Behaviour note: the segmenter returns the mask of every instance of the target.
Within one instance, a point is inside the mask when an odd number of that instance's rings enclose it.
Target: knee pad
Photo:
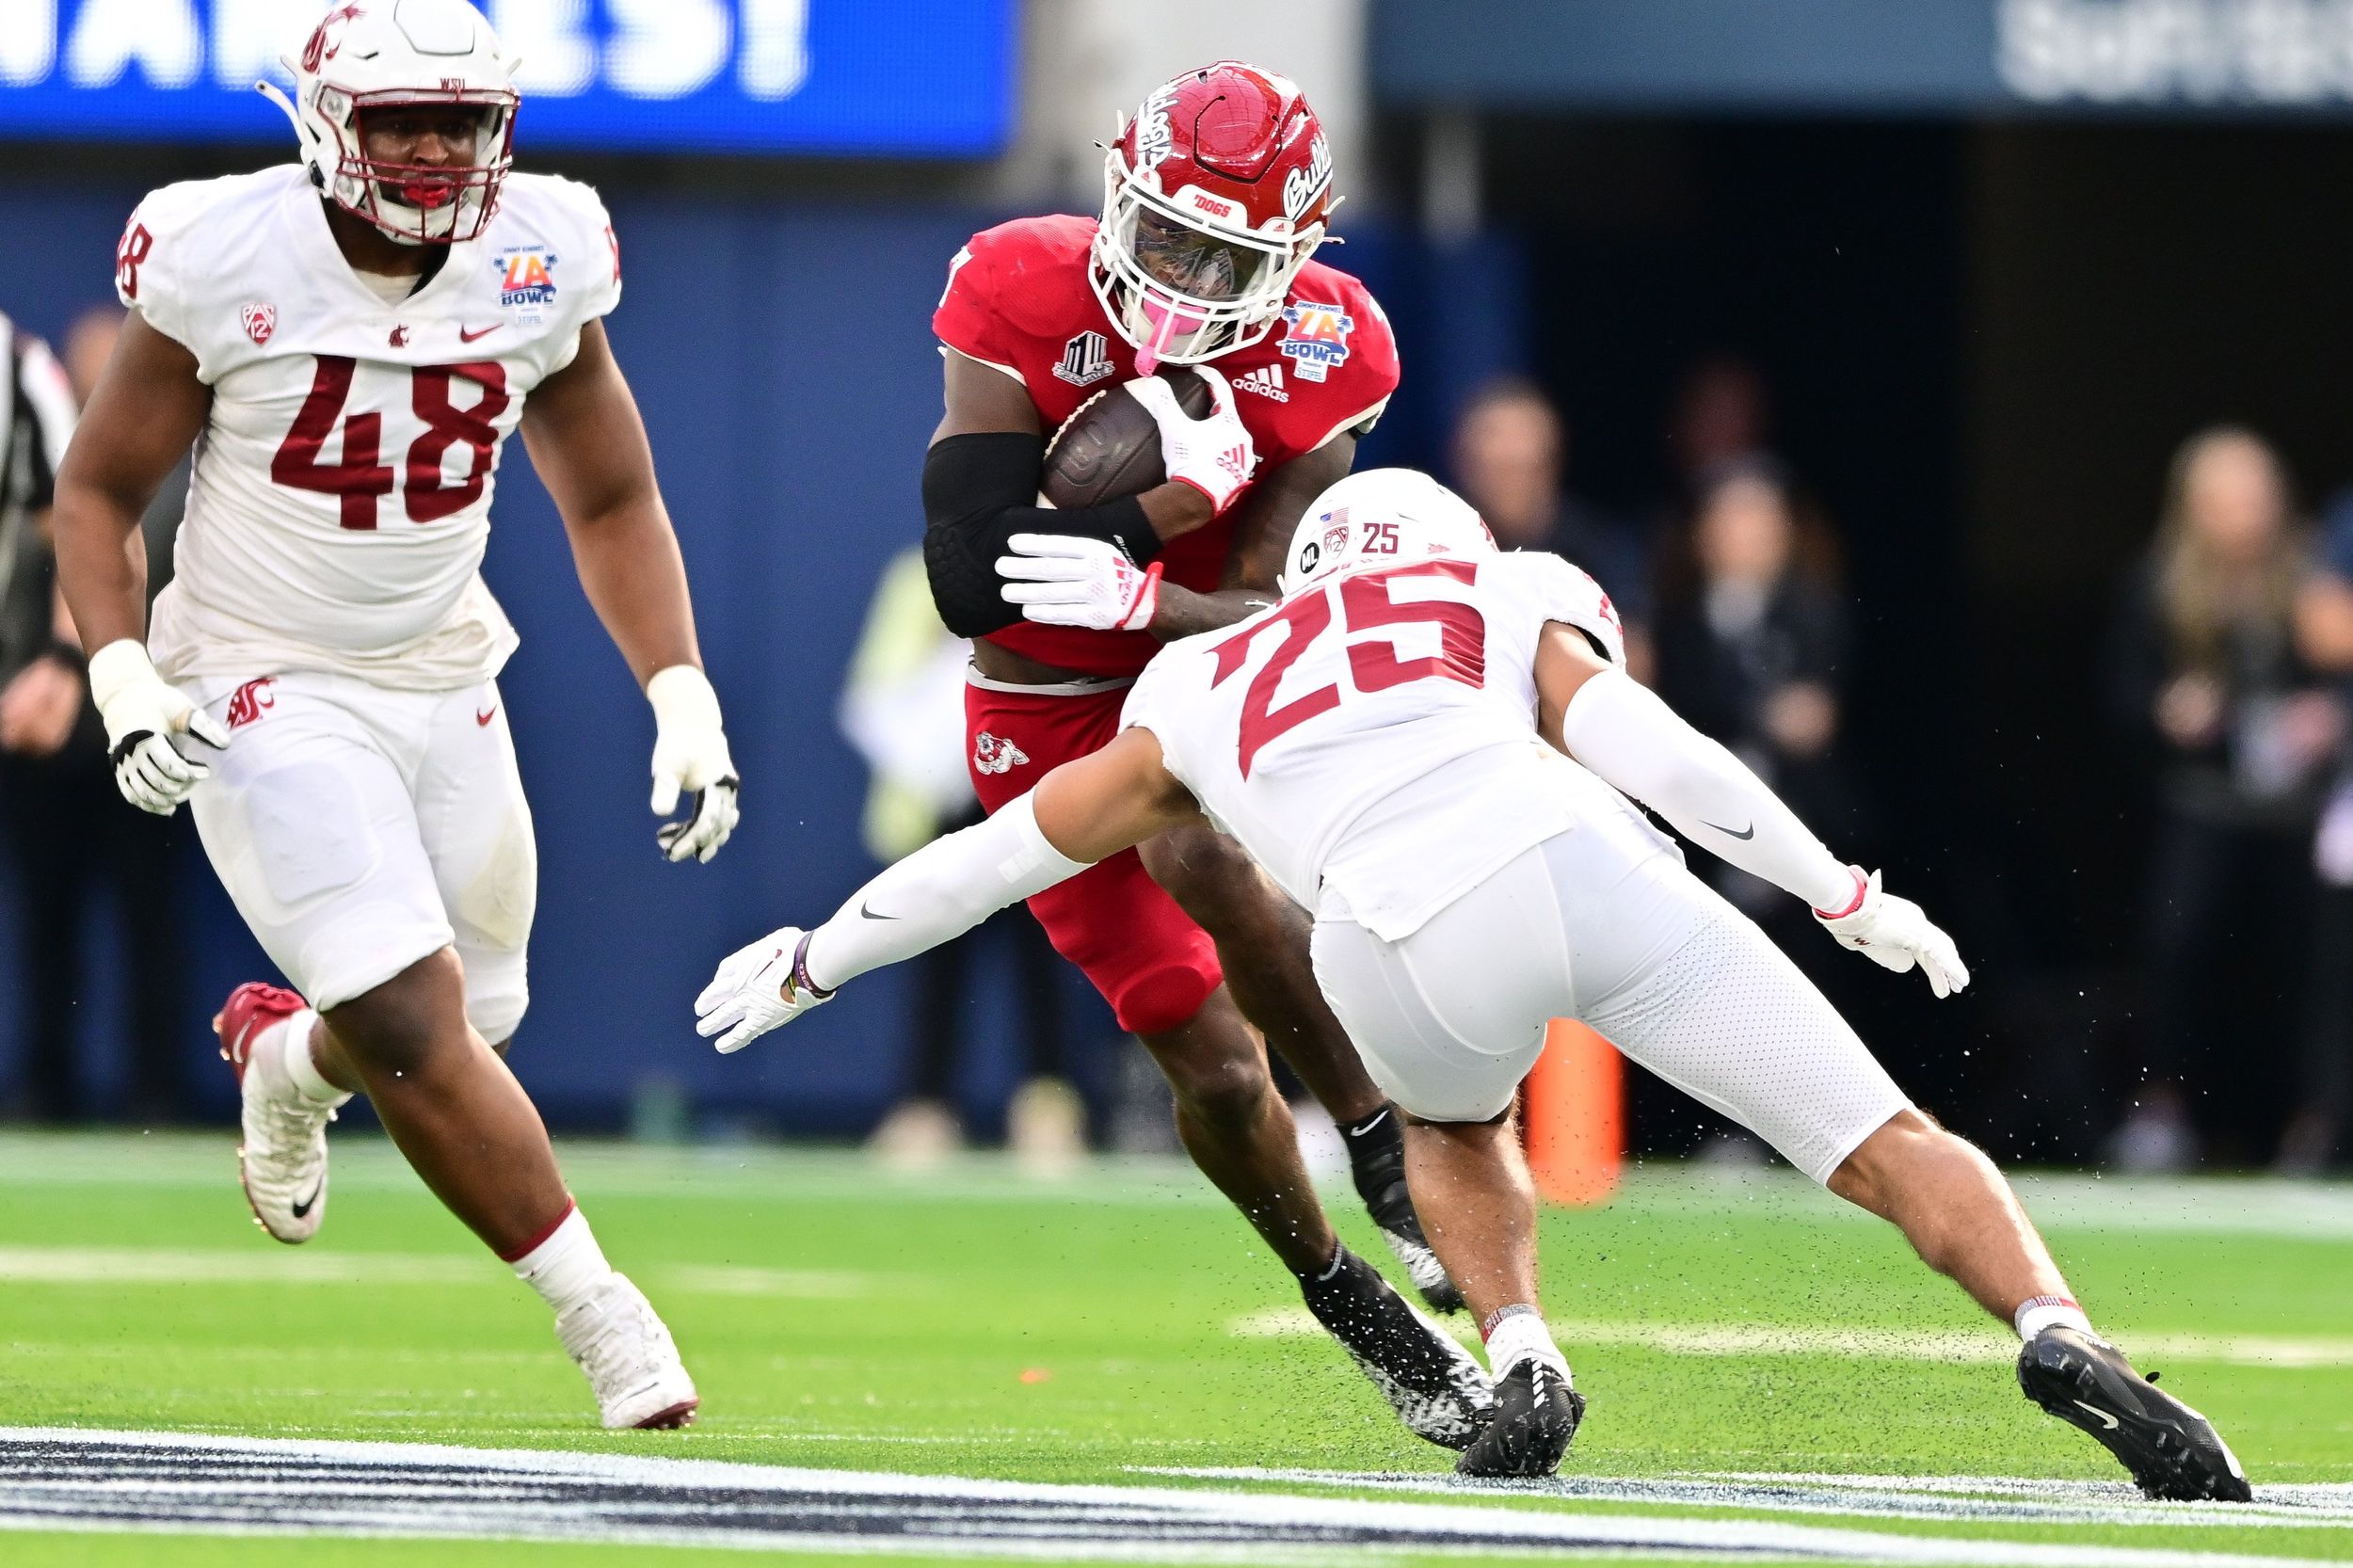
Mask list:
[[[477,950],[460,950],[465,968],[465,1007],[469,1024],[488,1043],[497,1047],[510,1038],[518,1030],[527,1009],[529,997],[524,955],[521,950],[485,952]]]

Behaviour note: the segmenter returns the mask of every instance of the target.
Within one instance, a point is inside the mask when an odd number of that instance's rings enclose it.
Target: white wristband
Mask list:
[[[136,684],[161,680],[147,651],[136,638],[121,638],[106,644],[88,659],[88,676],[92,703],[103,712],[120,694]]]
[[[722,722],[718,698],[703,669],[688,664],[673,664],[657,672],[646,682],[645,695],[654,712],[659,728],[720,728]]]

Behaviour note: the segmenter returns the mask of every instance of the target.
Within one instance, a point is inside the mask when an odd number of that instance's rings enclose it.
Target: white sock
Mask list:
[[[533,1287],[558,1314],[586,1299],[614,1272],[584,1216],[574,1204],[544,1240],[519,1257],[509,1260],[518,1278]]]
[[[2096,1336],[2087,1316],[2076,1302],[2070,1297],[2046,1295],[2030,1298],[2018,1308],[2014,1318],[2014,1325],[2023,1341],[2030,1341],[2045,1328],[2067,1327]]]
[[[336,1087],[319,1073],[311,1048],[313,1032],[320,1020],[316,1011],[306,1008],[273,1027],[280,1033],[275,1047],[281,1052],[280,1062],[296,1089],[305,1097],[316,1103],[339,1107],[353,1097],[351,1093]]]
[[[1533,1358],[1544,1362],[1555,1368],[1565,1383],[1574,1384],[1565,1357],[1556,1345],[1542,1316],[1531,1304],[1513,1304],[1492,1314],[1482,1328],[1492,1375],[1499,1379],[1516,1363]]]

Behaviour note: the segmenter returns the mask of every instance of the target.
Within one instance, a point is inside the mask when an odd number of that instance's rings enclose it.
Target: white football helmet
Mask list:
[[[513,83],[514,66],[483,15],[464,0],[340,0],[318,24],[298,54],[280,58],[296,82],[293,101],[269,82],[255,85],[292,118],[312,184],[338,206],[407,244],[452,244],[472,239],[488,225],[511,162],[514,118],[520,96]],[[472,165],[445,168],[380,162],[367,156],[359,128],[361,113],[397,105],[476,105],[482,120]]]
[[[1279,593],[1287,599],[1318,583],[1348,571],[1402,565],[1434,556],[1472,556],[1497,553],[1495,538],[1474,508],[1430,475],[1410,469],[1391,468],[1355,472],[1330,487],[1309,504],[1294,534],[1287,563],[1276,583]]]

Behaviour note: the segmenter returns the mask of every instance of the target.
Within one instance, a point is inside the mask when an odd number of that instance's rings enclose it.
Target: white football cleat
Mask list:
[[[240,1084],[242,1142],[239,1151],[241,1182],[256,1221],[272,1238],[288,1244],[305,1242],[317,1233],[323,1220],[327,1195],[327,1125],[335,1119],[335,1107],[312,1100],[294,1084],[278,1049],[254,1050],[260,1035],[309,1008],[300,996],[280,987],[248,982],[234,989],[214,1020],[222,1058],[230,1063]]]
[[[626,1276],[616,1272],[591,1297],[557,1315],[556,1333],[566,1352],[587,1377],[600,1404],[602,1425],[608,1429],[678,1429],[692,1423],[699,1402],[695,1384],[683,1366],[671,1335],[641,1291]]]

